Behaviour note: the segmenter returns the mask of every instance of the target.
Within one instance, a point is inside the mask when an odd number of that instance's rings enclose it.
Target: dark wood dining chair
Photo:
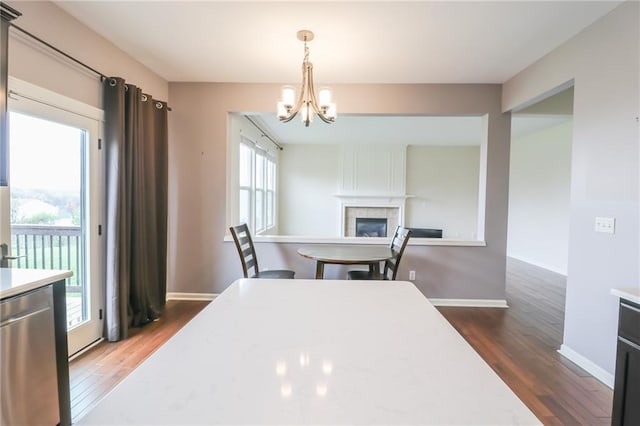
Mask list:
[[[233,226],[229,228],[239,254],[242,266],[243,272],[245,278],[262,278],[285,279],[293,279],[296,272],[289,270],[270,270],[260,271],[254,245],[252,239],[250,232],[246,224],[242,224],[237,226]]]
[[[411,235],[411,231],[410,229],[398,226],[391,241],[390,246],[394,256],[385,261],[383,272],[376,272],[370,269],[369,271],[355,270],[348,272],[348,279],[353,280],[395,280],[397,275],[401,258]]]

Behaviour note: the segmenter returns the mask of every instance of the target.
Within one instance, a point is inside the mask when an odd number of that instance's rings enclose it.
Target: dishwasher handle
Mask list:
[[[0,324],[0,328],[7,326],[30,317],[46,311],[51,307],[47,306],[42,308],[34,310],[27,312],[21,312],[21,313],[7,318],[3,318]]]

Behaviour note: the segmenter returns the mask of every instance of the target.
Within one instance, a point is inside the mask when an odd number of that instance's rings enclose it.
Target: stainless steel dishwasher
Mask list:
[[[26,293],[5,299],[0,302],[0,336],[1,400],[0,424],[4,426],[21,425],[55,425],[60,422],[57,379],[53,307],[53,295],[51,285]]]

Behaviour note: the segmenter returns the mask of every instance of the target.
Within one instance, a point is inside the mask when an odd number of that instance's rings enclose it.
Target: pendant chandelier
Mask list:
[[[296,100],[296,92],[294,86],[283,86],[281,94],[281,99],[277,104],[277,110],[278,118],[283,122],[289,122],[300,112],[302,121],[307,128],[313,120],[313,111],[322,120],[327,123],[334,123],[337,115],[335,103],[331,102],[331,92],[329,88],[321,88],[316,96],[313,80],[313,64],[308,60],[309,54],[307,42],[313,40],[314,36],[313,32],[306,30],[301,30],[297,32],[297,38],[304,43],[304,60],[302,66],[302,83],[297,101]]]

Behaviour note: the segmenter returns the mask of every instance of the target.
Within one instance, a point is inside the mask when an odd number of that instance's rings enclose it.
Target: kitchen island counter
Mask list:
[[[411,282],[393,281],[240,279],[231,285],[199,314],[126,378],[77,424],[83,425],[288,424],[470,424],[541,424],[535,416]]]
[[[65,279],[72,276],[72,272],[63,270],[27,269],[0,268],[0,299],[4,299],[10,297],[22,294],[54,283]]]
[[[622,299],[638,304],[640,304],[640,286],[635,288],[613,288],[611,291],[612,294]]]

